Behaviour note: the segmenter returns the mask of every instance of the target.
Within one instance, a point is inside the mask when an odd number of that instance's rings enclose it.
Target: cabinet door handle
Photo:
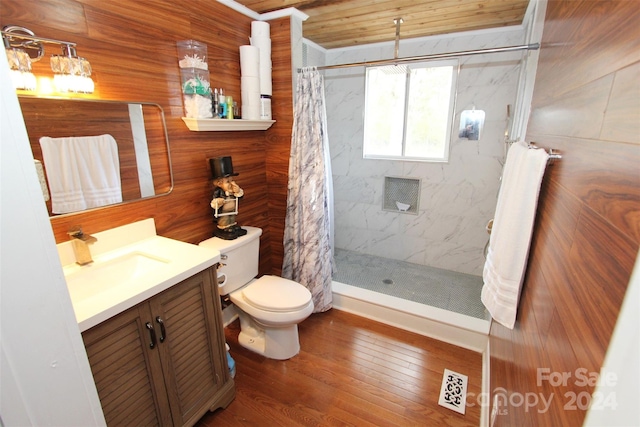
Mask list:
[[[166,334],[165,325],[163,321],[160,316],[158,316],[156,317],[156,321],[160,326],[160,330],[161,332],[159,340],[162,344],[166,338]]]
[[[149,346],[151,349],[155,348],[156,344],[156,336],[155,331],[152,324],[149,322],[148,321],[145,325],[148,330],[149,330],[151,342],[150,342]]]

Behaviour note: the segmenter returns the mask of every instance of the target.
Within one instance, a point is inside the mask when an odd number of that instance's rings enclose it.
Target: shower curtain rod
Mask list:
[[[380,60],[368,62],[363,62],[321,66],[316,67],[319,71],[324,70],[355,67],[364,66],[372,66],[392,64],[393,65],[410,62],[422,61],[447,58],[467,56],[479,54],[485,54],[516,51],[521,50],[537,50],[541,46],[537,43],[523,45],[482,49],[466,51],[435,54],[402,58],[397,58],[384,60]],[[300,68],[296,71],[300,72],[304,69]]]

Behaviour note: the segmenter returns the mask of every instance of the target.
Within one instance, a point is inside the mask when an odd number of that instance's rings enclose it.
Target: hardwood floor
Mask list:
[[[238,343],[239,323],[235,322],[226,329],[226,337],[237,366],[235,399],[226,409],[207,414],[198,422],[197,427],[229,426],[345,426],[479,426],[480,408],[475,397],[481,393],[482,359],[481,354],[333,309],[325,313],[314,314],[299,325],[301,352],[291,360],[279,361],[267,359],[241,347]],[[437,405],[444,368],[469,376],[468,392],[474,405],[466,408],[466,416]]]

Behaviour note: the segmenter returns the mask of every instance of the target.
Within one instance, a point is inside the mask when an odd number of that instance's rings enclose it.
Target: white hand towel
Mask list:
[[[530,148],[523,141],[512,145],[507,155],[491,234],[489,247],[483,273],[484,284],[482,289],[481,300],[495,320],[512,330],[515,322],[520,293],[526,267],[540,188],[548,158],[546,150]]]
[[[96,136],[55,138],[45,137],[40,138],[46,172],[51,193],[52,207],[52,212],[58,214],[72,212],[122,202],[122,197],[118,151],[116,141],[110,134]]]

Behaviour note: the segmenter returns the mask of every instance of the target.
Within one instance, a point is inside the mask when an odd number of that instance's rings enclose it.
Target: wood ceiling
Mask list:
[[[258,13],[264,13],[286,8],[293,7],[310,16],[303,24],[303,36],[326,49],[339,48],[379,42],[394,41],[396,29],[394,19],[399,17],[403,19],[400,30],[400,39],[413,38],[441,34],[515,25],[521,25],[529,0],[341,0],[235,0],[239,3]]]

